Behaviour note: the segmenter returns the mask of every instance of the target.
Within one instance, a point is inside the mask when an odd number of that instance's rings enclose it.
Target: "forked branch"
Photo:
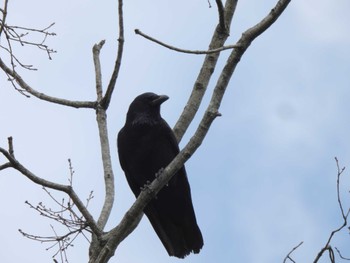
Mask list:
[[[294,263],[297,263],[292,259],[291,254],[300,247],[303,243],[303,241],[301,242],[290,251],[284,259],[283,262],[284,263],[288,262],[286,261],[289,260]]]
[[[253,41],[262,33],[274,23],[283,12],[290,2],[290,0],[279,0],[276,5],[267,16],[254,26],[243,33],[241,37],[236,44],[236,48],[231,51],[231,54],[221,75],[218,83],[223,83],[216,87],[224,91],[213,101],[220,104],[226,88],[236,66],[245,52]],[[174,127],[174,131],[177,138],[180,142],[190,124],[193,120],[198,110],[215,67],[219,55],[207,55],[196,81],[190,97],[179,119]],[[233,14],[237,1],[231,0],[227,0],[225,8],[225,20],[232,19],[232,16],[227,14]],[[218,29],[214,34],[212,42],[220,44],[222,46],[226,38],[221,34],[221,42],[217,42],[218,34]],[[227,25],[231,24],[226,22]]]
[[[86,220],[88,225],[91,229],[97,236],[101,236],[102,232],[96,223],[92,216],[71,186],[69,185],[65,185],[52,182],[39,177],[30,171],[25,167],[12,155],[6,150],[0,147],[0,152],[10,163],[12,168],[20,172],[30,180],[35,183],[44,187],[56,190],[67,194],[75,204]]]
[[[337,157],[335,157],[335,159],[337,167],[337,198],[338,204],[343,220],[343,224],[336,229],[332,231],[324,247],[320,250],[315,259],[315,260],[312,262],[317,263],[326,251],[328,251],[329,257],[332,263],[335,262],[334,257],[334,253],[333,249],[330,244],[335,234],[339,232],[347,226],[347,220],[350,212],[350,208],[345,212],[341,198],[340,187],[340,178],[343,173],[345,169],[345,167],[340,168],[339,163]]]
[[[216,0],[217,8],[218,8],[219,20],[220,29],[226,34],[229,34],[228,28],[227,28],[225,20],[225,12],[224,7],[221,0]]]

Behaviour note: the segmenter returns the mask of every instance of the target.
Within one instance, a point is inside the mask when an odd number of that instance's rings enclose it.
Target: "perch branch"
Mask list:
[[[186,146],[151,184],[142,191],[132,206],[126,213],[117,227],[116,227],[109,232],[105,238],[108,240],[101,251],[99,256],[95,262],[97,263],[107,262],[110,257],[113,256],[115,249],[124,238],[133,231],[139,222],[144,208],[151,199],[155,197],[160,190],[167,184],[172,177],[192,155],[198,148],[201,144],[209,129],[211,124],[216,117],[220,116],[215,108],[216,107],[209,106],[199,126],[194,135]]]
[[[203,51],[199,50],[190,50],[182,49],[169,45],[154,38],[142,32],[138,29],[135,29],[135,34],[137,34],[149,40],[158,44],[171,50],[183,53],[200,55],[205,54],[211,54],[220,52],[226,50],[236,48],[239,46],[235,45],[223,46],[223,47],[212,49]]]
[[[211,125],[216,117],[220,116],[219,109],[222,99],[234,70],[242,55],[245,49],[243,49],[243,52],[237,52],[233,51],[230,56],[218,80],[209,104],[199,125],[196,131],[187,144],[174,159],[164,170],[147,188],[148,189],[142,191],[132,206],[127,212],[117,227],[112,230],[107,234],[108,240],[104,246],[95,262],[98,263],[106,262],[113,255],[116,248],[119,244],[137,225],[140,219],[143,210],[146,205],[184,164],[189,159],[202,143]],[[288,0],[281,0],[277,3],[277,7],[283,3],[285,4],[284,8],[278,10],[280,15],[289,2]],[[255,37],[251,35],[250,42],[262,32],[258,34],[256,33]],[[277,18],[273,20],[267,20],[270,26]],[[265,29],[269,27],[264,24]],[[249,45],[243,46],[247,48]]]
[[[107,89],[106,93],[102,100],[99,104],[106,110],[109,106],[111,99],[116,83],[116,81],[118,77],[121,65],[124,43],[124,24],[123,19],[124,21],[123,14],[123,1],[119,0],[118,3],[119,28],[118,46],[117,57],[115,63],[114,69],[109,83]]]

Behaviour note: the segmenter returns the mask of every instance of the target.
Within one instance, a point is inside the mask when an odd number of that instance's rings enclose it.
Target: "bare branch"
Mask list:
[[[340,168],[339,163],[337,157],[335,157],[335,159],[337,167],[337,199],[339,207],[343,220],[343,224],[339,227],[331,232],[331,233],[324,247],[320,250],[315,259],[315,260],[312,262],[317,263],[319,260],[323,255],[325,251],[328,251],[331,262],[335,262],[334,259],[334,253],[332,248],[330,244],[335,234],[339,232],[344,228],[347,226],[347,219],[349,215],[350,209],[345,214],[343,207],[340,195],[340,177],[344,171],[346,167]]]
[[[55,183],[44,179],[37,176],[30,171],[26,168],[6,150],[0,147],[0,151],[7,159],[11,163],[12,167],[21,173],[33,182],[42,186],[59,191],[64,192],[69,196],[82,214],[86,220],[89,226],[92,230],[97,236],[101,236],[102,232],[91,215],[73,189],[70,185],[64,185]]]
[[[303,244],[303,241],[301,242],[290,251],[287,255],[283,261],[283,263],[284,263],[288,262],[286,261],[289,260],[294,263],[296,262],[291,258],[291,254]]]
[[[53,32],[48,32],[47,30],[54,26],[55,23],[51,23],[51,24],[43,29],[37,29],[18,26],[15,26],[5,25],[5,29],[6,37],[8,41],[14,41],[20,43],[21,46],[33,46],[38,48],[46,52],[50,60],[52,59],[51,55],[52,53],[56,53],[56,51],[48,47],[45,43],[47,39],[48,36],[54,36],[57,34]],[[38,41],[33,42],[32,40],[25,40],[25,37],[29,36],[30,33],[38,33],[42,35],[43,35],[43,39],[41,41],[37,42]],[[16,30],[24,31],[24,33],[18,33]]]
[[[1,45],[0,44],[0,48],[4,49],[10,56],[11,66],[13,71],[15,71],[16,63],[21,67],[25,69],[30,70],[36,71],[37,69],[32,66],[34,65],[23,64],[17,57],[13,52],[12,47],[12,45],[9,38],[7,36],[6,38],[7,43],[8,47],[8,48],[5,47]],[[5,35],[7,34],[5,31]]]
[[[118,4],[119,28],[118,47],[117,56],[115,63],[114,69],[109,83],[107,89],[106,93],[100,104],[106,110],[109,106],[111,99],[116,83],[116,81],[118,77],[121,65],[124,43],[124,29],[123,6],[123,2],[122,0],[118,0]]]
[[[102,86],[102,77],[100,59],[99,57],[100,51],[105,43],[105,40],[103,40],[98,43],[100,44],[95,44],[93,47],[93,59],[95,68],[96,86],[97,97],[97,101],[99,101],[101,100],[103,95]]]
[[[47,249],[57,248],[56,252],[53,254],[53,258],[59,254],[63,263],[63,257],[67,263],[68,262],[66,252],[67,249],[72,246],[76,238],[81,234],[89,243],[90,241],[84,233],[85,231],[92,235],[92,233],[88,223],[81,214],[79,216],[75,210],[76,206],[70,197],[67,201],[63,198],[60,202],[47,188],[43,187],[43,189],[56,204],[58,207],[58,211],[47,207],[41,202],[35,206],[27,201],[25,202],[30,208],[35,210],[42,216],[55,221],[65,227],[67,232],[64,234],[57,234],[55,228],[50,224],[51,228],[54,233],[54,236],[40,236],[27,233],[20,229],[19,230],[20,233],[27,238],[44,243],[53,243]],[[70,159],[68,159],[70,176],[69,181],[69,186],[72,187],[74,170]],[[87,199],[86,209],[92,197],[92,192]]]
[[[340,210],[344,221],[346,225],[347,218],[349,214],[350,210],[350,207],[347,212],[348,213],[345,213],[343,207],[340,195],[340,177],[345,170],[345,167],[340,168],[339,163],[337,157],[335,157],[335,159],[337,167],[337,199],[339,207]]]
[[[238,48],[232,50],[231,54],[221,75],[218,83],[223,83],[216,88],[223,89],[223,91],[220,96],[215,101],[215,103],[220,103],[225,90],[237,64],[253,40],[257,37],[273,24],[282,13],[290,2],[290,0],[279,0],[276,5],[266,17],[260,22],[243,33],[242,36],[236,44]],[[175,126],[174,131],[179,142],[192,121],[197,111],[202,100],[218,57],[216,57],[212,62],[205,61],[196,82],[189,100],[183,112]],[[225,9],[226,13],[225,18],[228,19],[231,17],[227,14],[228,10],[227,5],[232,3],[228,0]],[[213,65],[214,67],[208,68],[212,71],[208,71],[207,65]],[[236,4],[235,0],[233,4]]]
[[[13,143],[13,139],[10,135],[10,137],[8,137],[8,149],[9,149],[8,151],[11,156],[14,157],[14,152]]]
[[[208,86],[209,82],[214,71],[219,57],[221,53],[217,53],[209,54],[206,55],[199,73],[193,87],[192,92],[182,113],[180,117],[175,125],[173,129],[177,139],[179,143],[180,142],[187,129],[194,118],[198,110]],[[220,25],[217,25],[216,29],[213,34],[210,45],[209,46],[209,50],[217,49],[223,47],[224,44],[228,37],[228,34],[224,34],[220,29]],[[229,30],[233,16],[236,10],[237,0],[227,0],[225,6],[225,23]]]
[[[208,5],[210,9],[212,7],[210,1],[211,0],[208,0]]]
[[[115,194],[114,175],[112,166],[107,125],[107,117],[106,110],[108,109],[120,70],[124,44],[123,0],[118,0],[119,32],[117,57],[116,58],[114,69],[105,94],[103,98],[102,95],[103,94],[101,81],[102,77],[100,73],[100,68],[98,56],[103,44],[99,46],[95,46],[93,50],[94,54],[96,81],[96,87],[98,106],[96,109],[96,118],[98,126],[104,174],[105,190],[105,197],[103,207],[97,222],[98,227],[104,229],[113,207]],[[95,260],[99,255],[101,244],[101,240],[93,235],[91,244],[89,249],[90,257],[90,262],[95,262]]]
[[[100,107],[96,112],[96,117],[98,125],[100,141],[102,158],[104,172],[105,190],[105,199],[103,207],[97,223],[100,228],[103,229],[108,219],[111,212],[113,206],[115,193],[114,184],[114,175],[112,167],[112,163],[111,159],[109,142],[107,124],[107,118],[106,111]]]
[[[23,89],[30,94],[38,98],[39,99],[43,100],[57,104],[68,106],[76,108],[95,108],[97,104],[97,102],[93,101],[72,101],[64,99],[53,97],[42,93],[35,90],[28,85],[16,71],[12,70],[8,67],[6,65],[0,57],[0,67],[4,70],[6,74],[10,75],[18,84]]]
[[[343,256],[340,251],[336,246],[335,249],[337,252],[340,258],[344,260],[350,261],[350,258],[346,257]]]
[[[5,0],[4,4],[4,8],[2,10],[1,8],[2,15],[2,19],[0,21],[0,38],[1,36],[1,35],[4,29],[7,15],[8,0]]]
[[[11,168],[12,166],[10,162],[8,162],[2,165],[0,165],[0,171],[3,170],[8,169],[6,168]]]
[[[226,25],[225,20],[225,11],[221,0],[216,0],[217,8],[218,8],[219,18],[219,22],[220,28],[223,33],[228,34],[229,32],[229,31]]]
[[[226,50],[236,48],[237,48],[240,46],[234,45],[225,46],[218,48],[203,51],[197,50],[191,50],[181,49],[164,43],[154,38],[149,36],[142,32],[138,29],[135,29],[135,34],[141,35],[143,37],[164,47],[168,48],[168,49],[183,53],[200,55],[207,54],[211,54],[220,52]]]
[[[81,233],[88,242],[90,241],[83,232],[86,231],[92,233],[87,222],[85,221],[83,216],[78,216],[74,209],[75,209],[74,201],[72,204],[70,199],[66,201],[63,198],[61,202],[56,198],[44,187],[43,188],[44,190],[49,196],[56,204],[59,208],[58,210],[54,210],[45,206],[42,202],[35,206],[27,201],[25,203],[32,209],[38,212],[40,215],[55,221],[59,223],[64,226],[68,231],[64,234],[57,234],[52,224],[51,227],[55,235],[53,236],[42,236],[29,234],[20,229],[19,228],[19,232],[24,236],[30,239],[44,243],[53,243],[47,250],[57,247],[57,249],[53,256],[54,257],[60,253],[61,258],[62,256],[62,252],[66,251],[69,247],[73,246],[74,241]],[[70,175],[73,176],[73,171],[71,166],[71,162],[69,162]],[[91,198],[91,193],[87,201],[87,205]],[[70,185],[72,188],[72,179],[70,179]]]
[[[98,126],[99,132],[100,141],[102,158],[104,171],[105,187],[106,190],[104,206],[103,206],[97,225],[103,229],[108,219],[113,206],[114,200],[114,176],[111,163],[111,158],[109,144],[107,124],[107,120],[106,109],[105,109],[99,105],[96,111],[96,118]],[[105,42],[103,39],[99,44],[95,44],[93,48],[93,57],[95,68],[96,88],[97,98],[98,103],[103,99],[102,82],[102,77],[100,61],[99,56],[101,50]]]
[[[25,27],[9,25],[2,23],[2,31],[5,35],[5,42],[7,46],[0,44],[0,48],[4,49],[9,55],[11,63],[12,69],[14,72],[17,65],[18,65],[25,69],[30,70],[37,70],[31,65],[27,65],[23,63],[15,56],[14,51],[12,47],[12,42],[17,43],[22,46],[29,46],[36,47],[41,50],[45,51],[47,54],[49,59],[52,59],[51,54],[57,52],[49,47],[45,42],[49,36],[54,36],[57,34],[47,31],[55,24],[53,23],[43,29],[36,29]],[[37,41],[37,36],[30,38],[33,34],[38,35],[43,38],[41,41]]]

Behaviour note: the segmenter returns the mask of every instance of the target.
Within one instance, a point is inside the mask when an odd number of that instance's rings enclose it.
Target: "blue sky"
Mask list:
[[[350,79],[350,65],[349,2],[345,0],[297,1],[292,2],[278,21],[251,45],[238,66],[229,86],[220,111],[223,117],[216,119],[203,144],[186,165],[198,222],[206,242],[200,254],[187,257],[183,262],[281,262],[290,249],[300,242],[305,242],[294,254],[294,259],[300,262],[311,262],[325,243],[331,231],[342,224],[336,198],[336,168],[334,157],[338,157],[342,166],[350,163],[349,117]],[[162,115],[173,127],[184,106],[204,57],[176,53],[158,46],[134,34],[135,28],[173,45],[189,49],[206,49],[217,21],[216,7],[208,8],[207,0],[173,1],[125,1],[125,51],[120,76],[108,115],[109,129],[116,181],[116,203],[107,228],[113,227],[134,200],[119,165],[115,143],[115,135],[123,125],[128,106],[135,96],[146,91],[166,94],[171,98],[162,106]],[[117,12],[115,1],[52,1],[35,0],[31,1],[10,1],[8,23],[40,28],[54,22],[57,35],[48,42],[58,52],[50,62],[42,51],[17,48],[16,53],[25,63],[34,64],[39,70],[35,72],[23,71],[22,75],[32,87],[47,94],[64,98],[82,100],[95,100],[94,71],[91,52],[92,45],[106,38],[106,43],[101,53],[104,84],[108,83],[116,52]],[[7,136],[14,136],[15,156],[40,177],[66,184],[69,173],[67,159],[71,157],[75,171],[74,186],[83,200],[94,189],[94,198],[90,206],[95,218],[100,210],[104,193],[95,115],[91,110],[77,110],[26,98],[13,89],[4,74],[0,74],[0,107],[1,113],[0,145],[5,148]],[[24,201],[52,203],[42,190],[14,171],[7,170],[0,174],[1,217],[4,225],[0,250],[4,262],[20,262],[30,260],[38,262],[51,262],[52,251],[45,251],[46,245],[25,239],[17,232],[19,228],[35,234],[51,235],[50,223],[25,206]],[[146,218],[144,218],[137,229],[120,246],[112,262],[179,262],[177,258],[169,258]],[[258,1],[246,0],[238,3],[228,44],[233,44],[247,28],[258,22],[274,6],[275,0]],[[71,262],[86,262],[88,243],[81,238],[68,252]],[[335,238],[333,245],[341,249],[348,258],[349,234],[344,231]],[[347,170],[342,179],[342,194],[345,208],[350,207],[349,196],[350,176]],[[217,77],[229,53],[225,51],[222,55],[209,87],[205,102],[209,99]],[[180,146],[187,142],[194,131],[205,106],[203,106]]]

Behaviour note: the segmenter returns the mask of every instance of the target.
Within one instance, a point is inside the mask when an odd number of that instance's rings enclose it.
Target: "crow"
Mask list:
[[[160,114],[160,105],[170,97],[147,92],[136,97],[131,104],[127,113],[125,125],[118,134],[117,143],[120,164],[124,172],[129,185],[131,189],[136,197],[140,194],[141,188],[148,183],[155,179],[156,174],[168,165],[179,152],[179,147],[173,131]],[[190,189],[184,165],[172,178],[169,182],[167,186],[160,190],[156,197],[149,202],[145,208],[144,211],[160,240],[170,256],[174,256],[179,258],[183,258],[191,253],[198,253],[203,246],[203,240],[201,232],[197,224],[192,202]]]

